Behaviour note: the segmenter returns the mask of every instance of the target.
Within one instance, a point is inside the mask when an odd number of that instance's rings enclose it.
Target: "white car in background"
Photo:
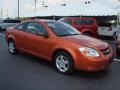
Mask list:
[[[98,28],[98,35],[101,36],[107,36],[115,38],[116,36],[117,26],[113,26],[107,27],[108,26],[103,27],[105,26],[101,26],[99,27]]]
[[[11,27],[21,22],[21,20],[17,19],[8,19],[0,21],[0,30],[5,30],[9,27]]]

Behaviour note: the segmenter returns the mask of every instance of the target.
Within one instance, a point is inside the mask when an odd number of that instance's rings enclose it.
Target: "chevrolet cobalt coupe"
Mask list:
[[[56,69],[57,70],[62,73],[65,74],[71,73],[74,69],[93,72],[102,70],[108,67],[113,60],[114,55],[112,50],[109,44],[106,43],[96,39],[86,36],[83,35],[75,29],[67,24],[60,22],[49,20],[34,20],[32,21],[27,21],[15,26],[8,29],[7,28],[6,35],[6,39],[8,43],[9,50],[11,54],[15,54],[19,51],[25,52],[26,53],[31,54],[38,57],[43,58],[46,60],[53,62],[54,65]]]

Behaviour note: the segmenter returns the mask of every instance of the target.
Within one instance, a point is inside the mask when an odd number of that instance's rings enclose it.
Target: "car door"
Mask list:
[[[37,22],[30,22],[27,24],[26,31],[27,32],[29,33],[26,34],[27,36],[26,40],[27,39],[26,47],[28,52],[29,51],[31,54],[35,54],[34,55],[42,57],[48,59],[49,57],[48,58],[49,54],[49,50],[51,53],[50,48],[54,48],[51,46],[52,41],[51,38],[46,37],[42,34],[48,34],[48,33],[45,29],[43,25],[39,25],[41,24]]]
[[[74,26],[77,30],[82,31],[83,28],[84,30],[84,26],[83,21],[84,20],[80,19],[75,18],[74,21]]]
[[[27,34],[26,29],[27,22],[17,25],[14,29],[16,30],[12,33],[14,33],[16,44],[18,48],[24,51],[25,51],[25,47],[27,42],[26,37],[27,37],[26,34]]]

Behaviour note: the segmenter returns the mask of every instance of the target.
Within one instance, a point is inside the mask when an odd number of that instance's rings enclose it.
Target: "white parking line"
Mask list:
[[[6,36],[4,34],[0,34],[0,36]]]
[[[114,61],[116,61],[120,62],[120,59],[114,59]]]

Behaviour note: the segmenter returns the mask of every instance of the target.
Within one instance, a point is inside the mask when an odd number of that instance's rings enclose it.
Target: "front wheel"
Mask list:
[[[73,62],[72,58],[68,53],[64,52],[60,52],[56,54],[54,58],[54,65],[57,70],[61,73],[65,74],[69,74],[73,72],[74,67],[73,66]]]
[[[16,54],[17,52],[14,41],[12,40],[11,39],[8,43],[9,52],[12,54]]]

